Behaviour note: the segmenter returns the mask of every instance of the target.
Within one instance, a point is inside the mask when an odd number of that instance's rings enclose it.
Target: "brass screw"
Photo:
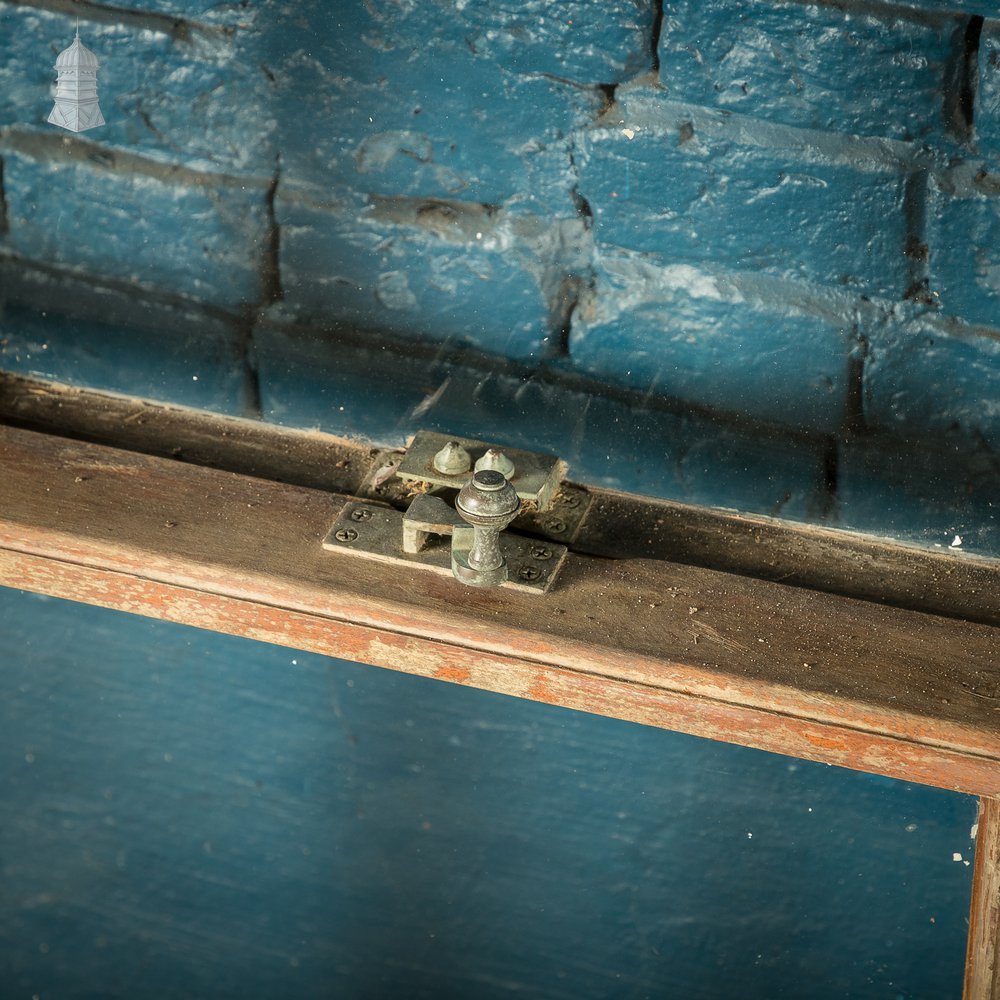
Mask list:
[[[471,457],[466,449],[456,441],[452,440],[446,443],[442,449],[435,454],[432,463],[434,470],[444,475],[455,476],[463,474],[469,471],[471,467]]]
[[[372,516],[372,511],[366,508],[359,508],[352,511],[351,516],[352,520],[360,522],[370,520]]]
[[[345,542],[355,541],[358,537],[358,533],[356,530],[349,528],[342,528],[335,533],[335,537],[338,541]]]
[[[523,566],[519,571],[518,575],[521,580],[529,582],[536,580],[541,576],[541,572],[537,568],[530,566]]]

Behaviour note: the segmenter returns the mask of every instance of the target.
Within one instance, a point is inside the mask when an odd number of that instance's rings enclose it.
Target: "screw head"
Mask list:
[[[342,528],[335,533],[335,537],[338,541],[345,542],[350,542],[355,540],[359,537],[357,531],[351,528]]]
[[[567,532],[567,525],[564,521],[557,519],[551,519],[543,522],[543,528],[556,534],[561,534]]]
[[[370,520],[372,516],[372,511],[366,508],[358,508],[352,511],[351,516],[352,520],[360,522]]]
[[[507,484],[507,479],[501,472],[494,470],[479,470],[474,473],[473,479],[475,486],[482,490],[494,491],[503,489]]]
[[[553,554],[551,549],[545,546],[535,545],[530,550],[530,556],[539,561],[551,559]]]
[[[457,441],[448,441],[441,450],[436,453],[432,463],[435,470],[440,473],[447,475],[459,475],[468,472],[471,466],[471,457],[466,449],[461,446]]]
[[[475,464],[474,468],[476,472],[489,470],[501,472],[508,479],[513,477],[515,470],[514,464],[500,449],[490,448],[485,453]]]
[[[541,571],[535,567],[529,566],[523,566],[519,571],[518,575],[521,580],[528,582],[536,580],[541,576]]]
[[[569,493],[559,497],[557,503],[562,506],[573,509],[578,508],[580,504],[580,497],[576,494]]]

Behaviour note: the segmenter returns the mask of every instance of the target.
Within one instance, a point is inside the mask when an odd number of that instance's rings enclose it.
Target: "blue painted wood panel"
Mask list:
[[[0,996],[52,998],[539,997],[947,998],[960,996],[975,807],[970,798],[237,639],[6,590],[0,601]]]

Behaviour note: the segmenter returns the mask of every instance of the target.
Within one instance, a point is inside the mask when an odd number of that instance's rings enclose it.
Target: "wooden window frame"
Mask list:
[[[10,376],[0,377],[0,584],[608,716],[980,796],[964,996],[969,1000],[1000,999],[1000,561],[931,551],[864,536],[592,489],[590,508],[554,590],[546,595],[469,589],[448,578],[323,550],[321,539],[383,457],[375,450],[334,438]]]

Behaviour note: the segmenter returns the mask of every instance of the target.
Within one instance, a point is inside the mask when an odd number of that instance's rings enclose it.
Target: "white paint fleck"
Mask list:
[[[953,539],[949,547],[954,548],[962,546],[962,539],[960,535],[956,534]]]
[[[961,854],[955,851],[952,856],[953,862],[961,862],[963,859]]]
[[[700,272],[690,265],[678,264],[668,266],[662,269],[661,275],[665,285],[687,292],[691,297],[715,300],[721,300],[723,296],[718,284],[714,278]]]
[[[428,394],[419,402],[416,405],[411,412],[410,419],[417,419],[423,416],[434,407],[442,397],[450,383],[450,376],[446,376],[442,383],[432,392]]]
[[[403,311],[416,308],[418,304],[416,297],[409,287],[407,275],[404,271],[389,271],[379,275],[377,279],[375,293],[377,299],[385,308],[397,311]]]

